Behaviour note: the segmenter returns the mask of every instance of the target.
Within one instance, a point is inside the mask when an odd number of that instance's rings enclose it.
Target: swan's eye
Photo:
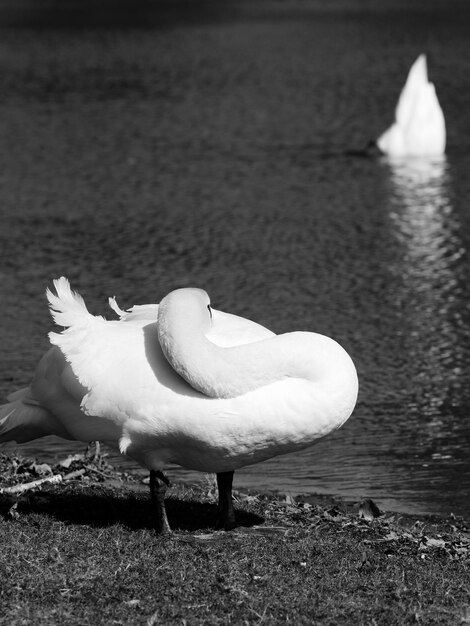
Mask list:
[[[207,305],[207,308],[210,314],[211,320],[212,318],[212,313],[211,306],[209,305]]]

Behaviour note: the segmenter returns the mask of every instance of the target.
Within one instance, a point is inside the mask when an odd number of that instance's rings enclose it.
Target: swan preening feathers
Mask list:
[[[54,321],[65,330],[49,333],[51,348],[40,361],[30,386],[11,395],[8,403],[0,407],[0,442],[12,441],[23,442],[50,434],[86,442],[101,440],[133,458],[151,473],[151,492],[156,507],[158,532],[170,531],[163,502],[167,482],[162,472],[166,464],[172,462],[191,469],[218,474],[220,525],[231,529],[235,524],[231,495],[233,471],[240,467],[304,448],[341,426],[349,417],[355,405],[358,387],[356,370],[348,354],[332,339],[311,332],[294,332],[278,336],[250,320],[212,309],[206,292],[198,289],[179,289],[168,294],[159,305],[142,305],[123,312],[113,298],[108,302],[120,319],[111,321],[89,313],[81,296],[71,290],[68,280],[63,277],[54,281],[55,294],[47,289],[47,296]]]
[[[433,83],[428,80],[426,56],[422,53],[411,67],[405,84],[399,97],[395,112],[395,121],[375,142],[382,153],[392,157],[440,157],[445,153],[446,137],[445,119],[437,97]]]

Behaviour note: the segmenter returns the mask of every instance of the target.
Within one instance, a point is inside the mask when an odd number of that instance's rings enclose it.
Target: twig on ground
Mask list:
[[[86,470],[84,469],[80,469],[64,476],[60,474],[58,474],[33,481],[0,489],[0,494],[20,495],[30,490],[45,484],[58,484],[64,481],[73,479],[84,474]]]

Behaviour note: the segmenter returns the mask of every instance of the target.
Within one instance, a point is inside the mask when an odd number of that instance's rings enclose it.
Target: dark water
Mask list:
[[[91,311],[105,314],[107,297],[115,294],[121,307],[156,301],[175,287],[193,285],[207,289],[215,307],[252,318],[278,333],[303,328],[330,335],[342,343],[357,364],[361,386],[357,410],[343,429],[304,453],[279,458],[238,472],[237,486],[338,494],[347,498],[372,497],[382,506],[401,511],[470,514],[470,391],[467,384],[470,361],[470,182],[470,77],[467,60],[469,7],[459,2],[340,1],[264,2],[115,2],[77,2],[0,2],[0,264],[1,326],[0,388],[1,396],[29,382],[35,364],[47,346],[46,332],[52,328],[43,293],[52,278],[65,274],[85,297]],[[419,53],[425,51],[448,125],[448,156],[444,162],[405,167],[347,154],[388,126],[407,70]],[[63,455],[71,445],[42,440],[23,448],[43,459]],[[176,468],[171,477],[195,478]]]

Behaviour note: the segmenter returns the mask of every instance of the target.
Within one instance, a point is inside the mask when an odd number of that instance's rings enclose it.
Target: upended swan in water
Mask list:
[[[277,336],[267,329],[249,320],[212,309],[207,292],[191,288],[179,289],[166,296],[159,305],[140,305],[124,313],[112,298],[108,302],[121,319],[113,321],[89,314],[82,297],[71,290],[68,280],[63,277],[54,281],[57,296],[48,289],[47,296],[54,321],[65,328],[61,333],[48,333],[53,346],[39,362],[31,386],[8,396],[9,403],[0,407],[0,442],[15,441],[20,443],[51,434],[65,438],[87,442],[98,440],[119,449],[150,471],[150,487],[156,513],[157,532],[170,532],[164,500],[168,482],[161,469],[171,461],[192,470],[216,473],[219,493],[219,526],[229,529],[235,526],[232,498],[233,470],[282,454],[305,448],[342,425],[354,410],[358,388],[356,371],[350,356],[331,338],[308,332],[295,332]]]
[[[434,84],[428,81],[426,58],[425,54],[421,54],[414,63],[409,72],[408,77],[399,97],[395,112],[395,122],[374,142],[382,153],[392,157],[432,157],[441,156],[445,153],[446,137],[445,119],[436,94]]]

